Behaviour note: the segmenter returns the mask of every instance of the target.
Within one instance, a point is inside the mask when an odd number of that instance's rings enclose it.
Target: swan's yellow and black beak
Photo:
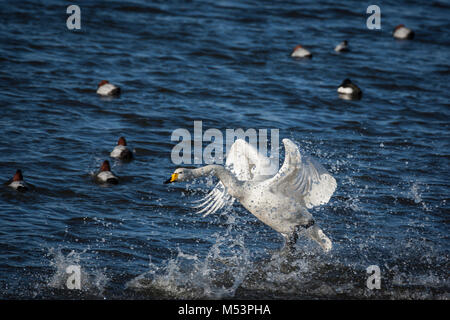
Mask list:
[[[177,181],[178,177],[178,173],[174,173],[170,176],[172,177],[164,182],[166,184],[171,183]]]

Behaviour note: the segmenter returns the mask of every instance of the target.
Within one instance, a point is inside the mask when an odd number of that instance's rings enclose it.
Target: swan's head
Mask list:
[[[326,253],[332,249],[332,243],[330,239],[325,235],[321,229],[316,226],[313,226],[309,228],[308,227],[307,232],[308,236],[319,244]]]
[[[195,178],[193,173],[192,170],[193,169],[183,168],[177,168],[171,176],[172,177],[164,182],[166,184],[176,182],[180,182],[187,181],[191,180]]]

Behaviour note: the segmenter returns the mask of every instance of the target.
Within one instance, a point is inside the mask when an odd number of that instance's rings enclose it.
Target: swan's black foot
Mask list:
[[[285,248],[284,246],[283,251],[285,250],[291,253],[294,253],[296,249],[295,250],[295,245],[298,239],[299,235],[299,233],[303,230],[309,229],[311,227],[315,224],[315,220],[310,220],[307,224],[303,225],[298,225],[295,227],[293,232],[287,237],[286,236]]]

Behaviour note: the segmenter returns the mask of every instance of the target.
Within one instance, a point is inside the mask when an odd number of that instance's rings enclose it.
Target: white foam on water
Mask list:
[[[161,292],[168,298],[222,298],[233,297],[237,289],[242,282],[252,266],[250,257],[250,253],[245,244],[242,236],[232,237],[231,234],[232,224],[230,224],[224,234],[215,234],[216,240],[205,256],[201,257],[196,254],[183,253],[179,248],[176,257],[166,260],[160,267],[150,261],[148,271],[128,282],[125,287],[140,290],[148,290],[154,292]]]
[[[426,211],[430,211],[431,209],[422,198],[422,194],[421,187],[417,182],[414,182],[411,187],[410,192],[410,197],[413,199],[415,203],[420,204],[421,204],[424,210]],[[425,188],[428,189],[427,185]]]
[[[73,250],[64,256],[60,248],[50,248],[47,255],[51,257],[50,266],[55,270],[54,273],[47,283],[48,286],[55,289],[75,290],[77,289],[69,289],[67,284],[70,274],[66,271],[69,266],[75,266],[80,268],[80,290],[83,292],[88,292],[97,295],[103,295],[108,279],[103,270],[89,268],[83,259],[83,255],[87,253],[87,248],[81,252],[76,252]]]

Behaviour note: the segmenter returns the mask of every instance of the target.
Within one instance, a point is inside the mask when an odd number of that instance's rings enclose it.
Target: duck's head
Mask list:
[[[404,28],[406,26],[404,24],[400,24],[398,25],[394,28],[394,32],[395,31],[401,28]]]
[[[341,85],[342,86],[344,87],[349,85],[353,83],[352,82],[351,80],[347,78],[347,79],[344,80]]]
[[[182,182],[191,180],[195,177],[193,173],[193,169],[183,168],[177,168],[171,176],[172,177],[164,182],[166,184],[176,182]]]
[[[20,169],[16,171],[15,175],[14,175],[12,180],[15,181],[22,181],[23,179],[22,171]]]
[[[292,52],[293,53],[300,49],[304,49],[303,48],[301,45],[297,45],[297,47],[296,45]]]
[[[100,172],[107,171],[111,171],[109,162],[110,161],[106,160],[102,163],[101,169],[100,167]]]
[[[127,145],[126,141],[124,137],[120,137],[118,141],[118,145],[127,146]]]
[[[109,83],[110,82],[106,80],[102,80],[98,85],[98,87],[100,87],[104,85]]]

